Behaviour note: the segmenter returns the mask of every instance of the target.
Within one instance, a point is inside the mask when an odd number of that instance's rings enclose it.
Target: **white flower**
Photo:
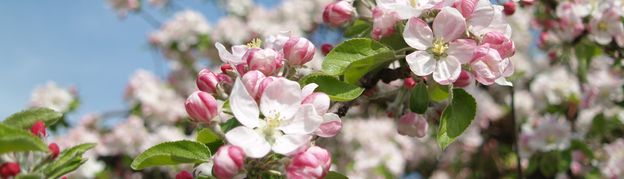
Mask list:
[[[242,125],[231,130],[226,133],[226,138],[229,143],[241,147],[250,158],[261,158],[271,151],[281,154],[290,155],[298,149],[308,144],[312,133],[317,130],[323,120],[322,116],[318,115],[312,104],[301,104],[304,96],[298,83],[282,78],[278,78],[266,88],[260,99],[260,105],[256,104],[255,100],[250,96],[241,80],[237,79],[233,88],[230,100],[232,112],[236,118]],[[259,118],[261,113],[264,118]]]
[[[603,175],[608,178],[619,178],[624,177],[624,139],[621,138],[609,144],[604,146],[603,149],[608,156],[608,160],[601,164],[601,171]]]
[[[185,51],[189,50],[192,46],[198,43],[201,35],[209,35],[210,27],[207,22],[204,18],[202,14],[198,12],[190,10],[187,10],[176,13],[173,19],[165,23],[160,30],[155,32],[151,34],[151,40],[158,45],[163,48],[169,48],[172,44],[176,44],[177,49],[181,51]]]
[[[76,99],[70,90],[61,88],[54,82],[50,81],[44,86],[40,86],[33,90],[30,101],[30,107],[46,107],[55,110],[59,112],[67,112],[71,106],[71,103]]]

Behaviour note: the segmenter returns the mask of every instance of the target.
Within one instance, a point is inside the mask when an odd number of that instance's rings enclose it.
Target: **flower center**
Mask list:
[[[265,126],[261,128],[262,133],[268,138],[266,139],[272,138],[278,131],[277,129],[280,125],[281,120],[279,114],[276,114],[278,115],[267,117],[265,119],[266,121],[266,125]]]
[[[441,40],[435,40],[431,49],[432,53],[437,57],[445,56],[446,55],[446,51],[448,48],[448,44],[444,42]]]
[[[607,31],[608,29],[608,23],[604,21],[600,21],[597,26],[599,31]]]
[[[410,0],[410,2],[409,2],[412,7],[418,7],[418,0]]]

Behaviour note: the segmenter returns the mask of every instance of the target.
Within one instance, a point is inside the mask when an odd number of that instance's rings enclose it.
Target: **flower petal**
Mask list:
[[[237,78],[231,93],[230,99],[230,103],[232,112],[238,121],[243,125],[252,128],[256,128],[259,124],[259,116],[260,110],[259,112],[258,106],[253,98],[249,94],[245,87],[240,78]]]
[[[461,65],[460,63],[455,57],[451,56],[447,56],[447,57],[442,59],[438,61],[437,62],[433,76],[434,80],[440,84],[445,85],[451,84],[453,82],[458,78],[461,71]]]
[[[241,56],[236,56],[243,51],[242,53],[246,52],[246,48],[243,49],[243,48],[236,46],[233,47],[234,52],[235,54],[230,53],[225,47],[224,45],[218,42],[214,44],[216,45],[215,46],[218,51],[219,56],[222,61],[226,63],[238,64],[243,63]]]
[[[441,39],[445,42],[449,42],[454,40],[460,37],[464,34],[466,27],[466,22],[460,12],[453,8],[449,7],[444,7],[438,14],[435,18],[433,24],[433,32],[436,39]]]
[[[272,147],[273,151],[280,154],[287,155],[291,155],[298,151],[298,149],[299,149],[306,146],[306,144],[310,144],[309,143],[311,137],[308,135],[281,135],[283,136],[276,137],[275,142]]]
[[[318,86],[316,83],[310,83],[303,87],[301,91],[302,91],[301,97],[302,96],[304,98],[313,93],[314,91]]]
[[[410,68],[413,73],[419,76],[426,76],[432,73],[435,69],[435,64],[436,62],[432,54],[429,53],[425,51],[416,51],[406,56],[406,60]]]
[[[231,144],[242,148],[245,153],[248,157],[255,158],[260,158],[264,156],[270,152],[271,148],[270,144],[266,141],[264,137],[252,129],[244,126],[240,126],[228,131],[225,135],[227,141]]]
[[[331,113],[326,113],[323,117],[323,122],[317,131],[315,131],[315,134],[321,137],[332,137],[338,134],[340,131],[342,127],[342,122],[340,118],[337,114]]]
[[[292,118],[299,108],[302,98],[301,93],[301,89],[298,83],[284,78],[279,78],[267,86],[262,95],[260,101],[260,109],[265,117],[280,117],[283,119],[288,119]]]
[[[405,41],[409,46],[419,50],[426,50],[427,48],[432,46],[433,38],[433,33],[431,29],[428,24],[421,19],[417,17],[411,17],[408,21],[404,31],[403,32],[403,36]]]
[[[476,49],[477,45],[475,41],[471,39],[457,39],[449,43],[449,48],[447,52],[449,56],[453,56],[458,59],[461,64],[465,64],[470,62],[472,60],[474,53],[475,48]]]
[[[295,134],[302,135],[309,134],[317,130],[323,121],[322,116],[318,115],[313,105],[311,104],[303,104],[297,111],[294,117],[290,119],[281,121],[281,125],[279,129],[286,134]]]

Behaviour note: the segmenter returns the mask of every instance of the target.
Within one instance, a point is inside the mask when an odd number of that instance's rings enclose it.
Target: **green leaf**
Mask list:
[[[330,171],[326,176],[325,179],[347,179],[349,178],[344,175],[334,171]]]
[[[48,148],[46,144],[38,137],[25,130],[17,128],[12,127],[2,123],[0,123],[0,154],[12,152],[37,151],[42,151],[47,152]]]
[[[558,170],[560,164],[559,163],[561,159],[561,157],[558,152],[554,151],[556,152],[550,152],[543,155],[541,160],[540,161],[539,168],[542,174],[547,177],[551,177],[555,175]]]
[[[364,35],[369,34],[371,29],[372,29],[372,25],[368,22],[363,20],[357,19],[350,27],[346,28],[346,29],[343,35],[345,37],[351,38],[356,37],[361,37]]]
[[[365,38],[355,38],[343,42],[335,47],[326,57],[322,64],[323,70],[326,74],[335,76],[343,74],[346,68],[354,62],[363,60],[372,61],[376,60],[383,61],[394,58],[394,52],[389,48],[382,44],[371,39]],[[364,74],[367,72],[363,72]]]
[[[97,144],[91,143],[86,143],[78,145],[69,148],[64,150],[59,154],[58,158],[44,168],[44,173],[48,176],[56,175],[61,176],[74,170],[78,168],[85,160],[83,160],[82,155],[87,151],[93,148]]]
[[[226,133],[230,130],[236,127],[241,125],[238,121],[237,119],[233,118],[230,119],[226,121],[227,122],[221,124],[220,126],[222,131],[224,132],[222,133]]]
[[[350,84],[356,85],[360,85],[359,84],[360,79],[368,73],[372,71],[376,71],[380,69],[382,67],[388,66],[393,60],[394,62],[394,58],[380,59],[372,58],[369,58],[358,61],[356,61],[347,66],[347,67],[344,72],[344,81]]]
[[[20,174],[15,177],[15,179],[43,179],[46,177],[42,174],[38,173],[31,173],[27,174]]]
[[[133,161],[130,167],[135,170],[140,170],[147,167],[167,165],[172,165],[184,163],[198,163],[207,162],[210,158],[211,155],[209,149],[204,145],[200,143],[184,140],[180,141],[170,142],[163,143],[153,146],[137,156]]]
[[[405,41],[402,35],[402,33],[393,33],[392,35],[384,37],[378,41],[380,41],[380,42],[395,50],[398,50],[404,48],[409,47],[407,43]],[[403,32],[404,27],[403,23],[398,23],[395,28],[396,30],[396,32]]]
[[[212,153],[216,152],[220,146],[224,144],[220,137],[211,130],[207,128],[204,128],[198,132],[196,140],[201,143],[205,144],[209,148]]]
[[[43,121],[47,126],[51,126],[55,123],[61,118],[63,114],[48,108],[31,108],[33,109],[28,109],[14,114],[10,116],[3,121],[4,124],[12,126],[19,128],[30,128],[35,122],[39,121]]]
[[[304,85],[311,83],[315,83],[319,85],[316,91],[324,92],[329,96],[331,100],[336,101],[350,101],[360,96],[364,90],[364,88],[359,87],[355,85],[348,84],[341,81],[332,76],[320,74],[312,74],[302,78],[300,81],[301,84]]]
[[[412,89],[410,97],[410,109],[411,111],[416,113],[423,114],[425,113],[428,107],[429,103],[429,94],[427,90],[427,88],[425,84],[421,82],[416,86]]]
[[[429,83],[429,87],[427,88],[429,93],[430,99],[436,102],[440,102],[445,100],[447,99],[449,94],[448,91],[448,87],[446,86],[442,86],[436,83]]]
[[[445,109],[442,114],[441,119],[439,131],[437,135],[437,139],[438,143],[442,149],[446,148],[450,144],[467,129],[474,119],[476,112],[476,102],[474,98],[469,94],[462,89],[453,89],[453,97],[451,102]]]

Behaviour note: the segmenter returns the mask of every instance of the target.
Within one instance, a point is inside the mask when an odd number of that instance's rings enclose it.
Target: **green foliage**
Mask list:
[[[96,146],[94,143],[84,143],[86,144],[81,144],[64,150],[60,153],[58,158],[51,163],[47,165],[43,168],[43,173],[50,178],[57,178],[77,169],[79,167],[85,162],[88,161],[81,156],[86,152]]]
[[[372,28],[372,24],[366,21],[358,19],[358,20],[355,21],[350,27],[346,28],[345,32],[344,32],[343,36],[348,38],[359,37],[363,37],[369,34],[370,34]]]
[[[302,78],[300,81],[301,84],[304,85],[311,83],[315,83],[320,86],[315,90],[317,91],[324,92],[329,96],[331,100],[336,101],[350,101],[360,96],[364,90],[363,88],[353,85],[345,83],[332,76],[328,75],[318,74],[312,74]]]
[[[451,143],[467,129],[474,119],[476,112],[476,102],[474,98],[469,94],[462,89],[453,89],[453,93],[451,101],[449,105],[445,109],[442,114],[441,119],[439,130],[437,136],[437,141],[439,145],[442,149],[446,148]]]
[[[12,152],[37,151],[47,152],[48,148],[46,144],[39,137],[35,136],[28,131],[21,129],[12,127],[2,123],[0,123],[0,154]]]
[[[574,48],[575,54],[579,61],[578,62],[578,76],[580,81],[586,82],[587,80],[587,72],[592,58],[599,55],[603,53],[601,47],[587,40],[584,40],[577,44]]]
[[[333,76],[342,75],[350,64],[359,61],[374,62],[373,66],[379,63],[375,61],[385,61],[394,58],[394,53],[391,49],[380,43],[368,38],[355,38],[343,42],[335,47],[326,57],[322,66],[325,73]],[[363,71],[359,73],[365,74],[369,71]],[[356,75],[352,74],[350,78],[355,78]],[[363,68],[359,66],[356,68]],[[357,65],[363,65],[362,63]]]
[[[211,154],[208,148],[203,144],[191,141],[183,140],[182,141],[168,142],[163,143],[153,146],[137,156],[133,161],[130,167],[135,170],[140,170],[147,167],[167,165],[173,165],[185,163],[200,163],[207,162],[210,158]]]
[[[234,118],[232,118],[226,121],[226,122],[221,124],[220,126],[222,131],[225,133],[226,133],[230,130],[236,127],[242,125]]]
[[[427,89],[429,93],[430,99],[434,101],[435,102],[441,102],[447,99],[449,95],[447,86],[442,86],[436,83],[429,83],[429,85]]]
[[[416,113],[423,114],[425,113],[428,107],[429,103],[429,94],[427,90],[427,86],[423,83],[422,82],[418,84],[411,90],[410,101],[409,106],[411,111]]]
[[[27,109],[14,114],[5,119],[3,123],[7,125],[12,126],[19,128],[30,128],[35,122],[39,121],[43,121],[47,126],[51,126],[57,122],[63,115],[63,114],[48,108],[34,108],[30,109]]]
[[[216,152],[220,146],[224,144],[220,137],[211,130],[207,128],[204,128],[198,132],[196,139],[196,141],[205,144],[209,148],[212,153]]]
[[[326,176],[325,179],[347,179],[349,178],[344,175],[334,171],[330,171]]]
[[[42,174],[38,173],[31,173],[27,174],[20,174],[15,177],[15,179],[43,179],[46,177]]]

